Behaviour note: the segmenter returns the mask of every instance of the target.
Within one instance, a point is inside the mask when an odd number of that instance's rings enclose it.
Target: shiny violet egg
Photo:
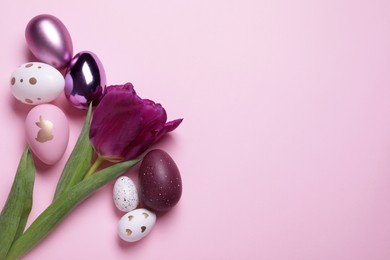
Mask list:
[[[73,54],[73,46],[71,37],[68,31],[62,22],[57,18],[51,15],[43,14],[31,19],[26,28],[25,33],[26,42],[30,50],[38,60],[51,65],[56,68],[61,69],[67,66],[72,58]]]
[[[98,104],[105,93],[106,89],[106,79],[104,67],[97,56],[93,53],[88,51],[84,51],[77,54],[71,61],[65,76],[65,95],[72,105],[81,109],[88,109],[89,104],[91,101],[94,107]]]
[[[139,172],[139,183],[142,200],[146,207],[156,211],[165,211],[176,205],[180,199],[182,194],[182,182],[179,170],[172,158],[164,151],[157,149],[146,154],[141,164]]]

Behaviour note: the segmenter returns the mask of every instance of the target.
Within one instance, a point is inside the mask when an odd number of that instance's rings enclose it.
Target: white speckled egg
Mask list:
[[[16,99],[26,104],[34,105],[51,102],[64,90],[65,82],[64,78],[58,70],[47,64],[39,62],[30,62],[20,66],[11,74],[11,91]]]
[[[135,242],[141,239],[150,233],[156,221],[156,217],[155,213],[145,209],[141,208],[129,212],[122,217],[119,222],[118,229],[118,233],[121,239],[128,242]]]
[[[114,202],[117,208],[122,211],[124,212],[128,212],[136,208],[138,204],[139,200],[138,199],[138,195],[136,187],[133,181],[129,178],[125,176],[123,176],[118,178],[114,186],[113,191],[113,196]]]

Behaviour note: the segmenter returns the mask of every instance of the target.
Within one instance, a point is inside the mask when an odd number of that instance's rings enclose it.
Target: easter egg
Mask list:
[[[37,59],[60,69],[66,67],[70,61],[73,55],[73,47],[72,40],[68,31],[62,22],[57,18],[51,15],[43,14],[32,18],[26,27],[25,34],[26,41],[30,50]]]
[[[138,206],[138,195],[136,187],[134,183],[129,177],[123,176],[119,177],[115,183],[113,190],[113,196],[114,202],[117,208],[122,211],[124,212],[128,212],[134,209]]]
[[[156,215],[152,212],[146,209],[141,208],[129,212],[122,217],[119,222],[118,227],[118,234],[122,240],[129,242],[134,242],[138,241],[150,233],[156,221]]]
[[[139,170],[139,182],[141,198],[147,208],[149,208],[155,211],[164,211],[169,209],[176,205],[180,199],[182,194],[182,185],[181,176],[177,166],[171,157],[164,151],[157,149],[151,151],[145,155]]]
[[[66,150],[69,138],[69,127],[67,118],[63,112],[57,107],[51,104],[42,104],[33,108],[28,114],[25,121],[25,127],[27,143],[28,143],[35,156],[44,163],[50,165],[54,164],[59,160],[60,160]]]
[[[26,63],[18,67],[11,75],[11,91],[16,99],[26,104],[35,105],[43,103],[47,103],[57,98],[64,89],[65,82],[61,73],[53,67],[47,64],[39,62],[29,62],[31,63]]]
[[[82,109],[87,109],[91,101],[95,107],[99,103],[106,90],[106,80],[105,71],[102,64],[99,59],[93,52],[84,51],[79,53],[72,59],[65,76],[65,94],[70,103],[76,107]]]

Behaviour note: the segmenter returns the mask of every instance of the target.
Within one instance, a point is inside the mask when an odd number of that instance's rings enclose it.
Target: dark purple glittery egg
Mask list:
[[[65,94],[70,103],[76,107],[82,109],[88,109],[90,101],[95,106],[98,104],[105,93],[106,87],[106,77],[103,65],[94,53],[88,51],[84,51],[77,54],[71,61],[65,76]]]
[[[164,211],[168,210],[177,204],[181,197],[182,193],[182,182],[179,170],[172,158],[164,151],[158,149],[148,152],[141,163],[139,174],[139,183],[142,200],[145,206],[155,211]]]

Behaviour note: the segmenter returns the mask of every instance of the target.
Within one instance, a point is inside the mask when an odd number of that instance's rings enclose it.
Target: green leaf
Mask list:
[[[14,180],[12,187],[5,205],[2,211],[0,218],[0,260],[4,260],[13,242],[20,237],[24,230],[30,212],[32,207],[32,196],[35,177],[35,167],[29,148],[27,147],[22,155]]]
[[[22,256],[28,252],[51,232],[61,221],[68,213],[96,190],[126,171],[140,161],[140,159],[136,159],[116,164],[93,174],[71,188],[65,193],[57,197],[47,209],[37,218],[20,238],[14,243],[7,256],[7,259],[16,259]]]
[[[80,182],[91,165],[91,160],[93,152],[93,149],[90,143],[89,138],[90,121],[92,109],[92,105],[90,105],[86,118],[85,122],[76,144],[65,166],[58,183],[56,189],[54,200],[61,195],[66,192],[72,187],[76,184]]]

